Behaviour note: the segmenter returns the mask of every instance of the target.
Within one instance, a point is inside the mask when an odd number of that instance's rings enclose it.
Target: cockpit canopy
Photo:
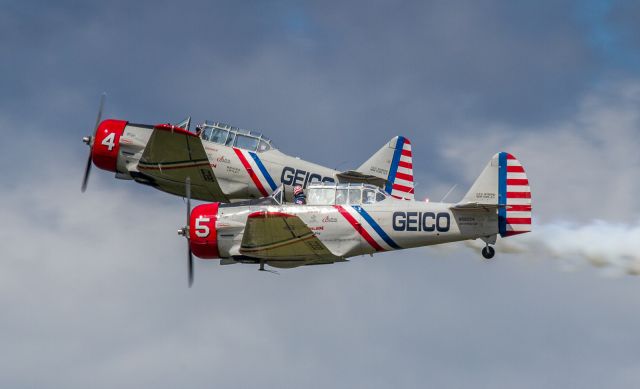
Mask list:
[[[200,126],[201,130],[200,137],[204,140],[231,147],[235,147],[251,151],[263,152],[272,149],[276,149],[271,140],[264,136],[259,132],[246,130],[231,126],[224,123],[204,121],[206,122]]]
[[[350,184],[345,183],[341,184],[317,184],[311,185],[306,189],[307,205],[344,205],[348,204],[352,205],[377,203],[387,199],[388,195],[379,188],[373,185],[363,184]]]

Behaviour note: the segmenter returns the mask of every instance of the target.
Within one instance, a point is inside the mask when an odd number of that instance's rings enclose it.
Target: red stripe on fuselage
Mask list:
[[[523,167],[521,166],[507,166],[507,172],[518,173],[523,173],[525,172]]]
[[[288,218],[295,217],[297,216],[281,212],[260,211],[256,211],[248,215],[248,218],[267,218],[271,217],[276,218]]]
[[[411,157],[412,157],[412,152],[409,150],[402,150],[402,156]]]
[[[531,218],[513,218],[507,217],[505,221],[509,224],[531,224]]]
[[[519,212],[529,212],[532,210],[532,206],[530,205],[507,205],[507,209],[506,207],[507,212],[512,212],[510,211]]]
[[[407,193],[413,193],[413,188],[406,186],[398,184],[393,184],[392,187],[393,190],[396,190]]]
[[[159,130],[166,131],[174,133],[178,133],[184,135],[198,138],[199,136],[195,134],[180,127],[174,126],[170,124],[159,124],[154,126],[154,130]]]
[[[507,192],[506,197],[509,198],[519,198],[530,199],[531,197],[531,193],[529,192]]]
[[[397,172],[396,175],[396,179],[399,179],[411,182],[413,182],[413,176],[408,174]]]
[[[244,155],[238,148],[232,148],[240,160],[242,164],[247,171],[252,180],[260,192],[264,197],[268,196],[268,192],[267,192]]]
[[[201,163],[195,163],[190,165],[178,166],[167,166],[163,167],[157,166],[152,166],[138,165],[138,169],[143,170],[165,170],[186,169],[196,167],[209,166],[213,166],[208,162],[203,162]]]
[[[507,231],[502,235],[505,236],[511,236],[519,234],[521,234],[526,233],[531,231]]]
[[[409,169],[412,169],[412,163],[409,162],[399,161],[398,166],[401,167]]]
[[[385,251],[371,236],[352,215],[341,206],[339,205],[333,205],[339,212],[370,245],[377,251]]]
[[[517,185],[528,186],[529,184],[529,183],[528,179],[511,179],[507,178],[506,183],[508,185]]]

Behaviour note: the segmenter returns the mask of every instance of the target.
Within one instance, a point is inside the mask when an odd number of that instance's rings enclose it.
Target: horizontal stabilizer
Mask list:
[[[358,171],[351,170],[339,173],[336,176],[339,182],[344,183],[362,183],[374,185],[382,188],[386,185],[387,181],[386,179],[375,176],[374,175],[364,174]]]
[[[449,208],[452,210],[495,210],[506,207],[506,204],[486,204],[475,202],[469,202],[465,203],[459,203],[454,205]]]

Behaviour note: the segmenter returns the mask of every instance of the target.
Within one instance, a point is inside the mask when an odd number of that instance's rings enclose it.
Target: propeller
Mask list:
[[[83,137],[83,142],[89,146],[90,150],[84,174],[81,190],[84,193],[86,190],[91,169],[92,165],[92,152],[93,144],[102,115],[104,103],[106,97],[106,93],[103,93],[101,96],[99,108],[94,129],[93,136],[87,136]]]
[[[185,190],[187,201],[186,206],[187,204],[186,224],[183,228],[178,230],[178,234],[183,236],[187,239],[188,247],[188,253],[187,257],[188,261],[188,284],[190,288],[193,283],[194,278],[193,255],[191,250],[190,241],[190,236],[189,229],[191,210],[191,182],[190,177],[186,177],[185,184]]]

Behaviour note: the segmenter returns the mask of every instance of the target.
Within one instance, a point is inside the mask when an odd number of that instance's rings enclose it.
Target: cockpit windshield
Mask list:
[[[256,138],[250,136],[237,134],[236,137],[235,146],[242,149],[251,150],[256,150],[258,145],[259,140]]]
[[[388,198],[387,194],[375,186],[364,184],[339,184],[337,185],[312,185],[306,189],[307,195],[307,204],[312,205],[344,205],[371,204],[383,201]]]
[[[307,204],[312,205],[331,205],[335,203],[335,188],[308,188],[308,196]]]
[[[213,132],[213,128],[204,128],[206,129],[202,130],[200,137],[204,140],[209,140],[209,139],[211,135],[212,130]]]
[[[221,144],[224,144],[228,136],[229,132],[229,131],[221,129],[215,128],[214,128],[209,139],[210,141]]]
[[[222,123],[212,123],[206,122],[198,127],[202,128],[200,137],[204,140],[231,147],[235,147],[251,151],[264,152],[275,148],[270,140],[260,133],[241,129]]]

